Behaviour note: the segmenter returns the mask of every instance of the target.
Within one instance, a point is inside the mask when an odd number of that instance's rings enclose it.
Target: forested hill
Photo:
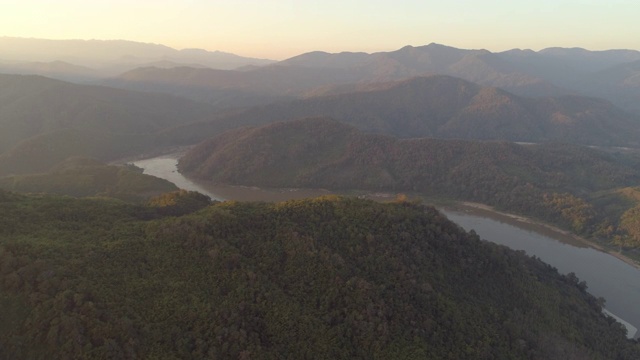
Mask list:
[[[459,195],[477,194],[488,199],[500,188],[513,182],[524,181],[549,189],[583,189],[587,191],[640,183],[640,170],[622,164],[612,155],[584,147],[561,144],[526,145],[504,142],[426,139],[399,139],[395,137],[365,133],[351,126],[326,118],[309,118],[255,127],[250,127],[232,130],[202,143],[190,150],[179,162],[179,170],[197,177],[223,183],[277,187],[295,186],[312,187],[418,190],[440,192],[446,187],[451,194],[459,193],[461,184],[476,185]]]
[[[39,76],[9,75],[0,74],[0,124],[4,130],[0,133],[0,152],[5,151],[26,138],[52,131],[69,128],[97,132],[135,134],[149,133],[168,126],[172,126],[198,120],[211,114],[212,107],[165,94],[142,93],[99,86],[78,85]]]
[[[211,106],[164,94],[143,93],[99,86],[78,85],[39,76],[7,75],[0,74],[0,176],[15,173],[42,172],[71,156],[87,156],[107,160],[143,152],[154,146],[147,137],[158,130],[210,117],[214,110]]]
[[[640,146],[640,117],[626,113],[605,100],[575,96],[568,96],[541,98],[523,98],[496,88],[485,87],[460,79],[448,76],[427,76],[386,84],[360,85],[354,91],[262,106],[216,118],[204,123],[190,124],[164,132],[165,141],[197,142],[225,130],[243,125],[261,125],[272,122],[308,117],[325,116],[356,126],[361,130],[404,137],[424,137],[534,142],[557,141],[588,145],[617,146]]]
[[[639,344],[626,339],[623,327],[601,313],[601,303],[585,291],[586,286],[573,276],[562,276],[543,262],[467,234],[433,209],[406,202],[383,204],[354,199],[330,197],[281,203],[219,203],[177,218],[162,211],[165,201],[154,201],[151,207],[104,200],[22,196],[0,191],[0,354],[6,359],[207,358],[252,359],[303,358],[326,359],[473,359],[506,358],[533,359],[639,359]]]
[[[599,234],[610,240],[616,235],[627,237],[626,231],[618,233],[617,225],[623,212],[633,207],[633,201],[614,199],[620,206],[620,212],[611,212],[611,203],[602,208],[591,200],[594,194],[640,184],[640,172],[636,162],[589,148],[565,144],[519,145],[514,143],[427,139],[404,139],[364,133],[350,126],[328,119],[316,118],[277,123],[254,128],[236,129],[202,143],[191,150],[179,161],[179,169],[188,175],[215,182],[266,187],[305,187],[335,189],[356,189],[378,191],[417,192],[431,196],[441,196],[468,201],[475,201],[497,206],[503,209],[550,221],[585,235]]]
[[[141,173],[142,170],[130,165],[126,166],[107,165],[94,159],[77,157],[70,158],[54,167],[52,171],[48,173],[0,177],[0,189],[24,193],[46,193],[72,196],[76,197],[101,196],[116,198],[126,201],[137,202],[145,202],[150,198],[165,193],[179,189],[169,181]]]

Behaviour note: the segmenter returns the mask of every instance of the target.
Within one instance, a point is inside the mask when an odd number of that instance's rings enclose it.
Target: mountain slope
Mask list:
[[[211,107],[167,95],[158,94],[140,93],[96,86],[77,85],[37,76],[0,75],[0,125],[3,129],[0,139],[0,153],[29,137],[51,131],[70,128],[75,129],[109,133],[130,134],[150,133],[165,127],[172,126],[198,120],[212,113]]]
[[[130,71],[114,78],[101,81],[103,85],[119,88],[142,91],[157,91],[177,95],[198,101],[203,101],[221,107],[244,107],[270,103],[278,100],[295,98],[305,91],[320,86],[349,83],[357,81],[360,77],[359,72],[348,69],[329,69],[274,65],[247,70],[228,71],[208,69],[184,67],[170,69],[163,69],[155,67],[141,68]]]
[[[19,168],[27,169],[32,165],[40,170],[48,170],[36,163],[51,166],[69,156],[89,156],[107,160],[132,153],[128,151],[143,151],[153,144],[147,140],[149,135],[162,129],[199,120],[210,117],[215,111],[211,106],[167,95],[136,92],[97,86],[78,85],[38,76],[0,75],[0,161],[0,174],[12,173]],[[9,162],[11,169],[6,167]]]
[[[163,133],[167,141],[194,142],[228,129],[246,125],[258,125],[277,121],[316,116],[327,116],[355,126],[362,130],[405,137],[424,137],[501,140],[531,142],[558,141],[591,145],[616,146],[640,146],[640,118],[623,112],[607,102],[599,99],[570,96],[538,99],[522,98],[498,89],[484,87],[459,79],[446,76],[429,76],[391,83],[385,86],[375,85],[369,90],[315,97],[296,101],[278,103],[237,112],[205,123],[195,123]]]
[[[0,178],[0,188],[9,191],[25,193],[44,193],[64,195],[79,197],[96,196],[103,196],[121,199],[127,201],[140,202],[161,194],[179,190],[176,186],[168,181],[144,174],[131,167],[107,165],[93,159],[85,158],[70,158],[56,166],[51,172],[43,174],[13,176]]]
[[[450,176],[461,171],[482,171],[511,183],[519,179],[550,189],[570,188],[598,190],[640,182],[640,171],[617,161],[612,155],[578,146],[555,144],[533,145],[519,145],[513,143],[431,139],[427,138],[405,139],[365,133],[351,126],[327,118],[310,118],[285,122],[279,122],[263,126],[235,129],[203,142],[190,150],[179,162],[179,169],[200,178],[217,182],[274,187],[303,187],[362,188],[371,181],[367,188],[397,188],[407,190],[408,175],[425,177],[420,181],[427,189],[439,186],[457,186],[445,181]],[[360,184],[355,176],[361,169],[370,175]],[[592,173],[591,177],[584,178],[583,173]],[[472,175],[459,173],[464,179]],[[500,186],[498,180],[492,187]],[[378,177],[377,173],[387,173]]]
[[[595,73],[591,76],[583,78],[578,84],[584,88],[584,91],[593,96],[612,98],[612,103],[640,114],[640,60],[611,67]]]
[[[165,216],[151,208],[102,200],[20,196],[0,191],[0,209],[8,215],[0,218],[1,299],[0,316],[10,322],[0,322],[0,347],[8,358],[239,358],[272,359],[281,357],[326,359],[419,358],[514,358],[531,359],[604,358],[636,359],[640,353],[637,343],[626,341],[623,327],[601,313],[601,305],[574,276],[562,276],[543,262],[467,234],[433,209],[408,203],[380,204],[353,199],[323,198],[274,204],[232,203],[217,204],[185,216]]]
[[[625,201],[615,203],[621,211],[611,212],[611,204],[598,201],[598,193],[640,184],[640,174],[637,164],[603,152],[579,146],[562,144],[520,145],[512,143],[429,139],[400,139],[388,136],[364,133],[353,127],[328,119],[304,119],[295,121],[276,123],[254,128],[235,129],[206,141],[193,148],[179,161],[178,168],[185,175],[218,183],[266,187],[289,187],[402,192],[415,192],[431,197],[442,197],[483,203],[550,222],[587,236],[602,237],[605,243],[629,236],[628,232],[618,226],[623,212],[634,205]]]
[[[26,139],[8,151],[0,155],[0,176],[15,174],[24,174],[48,172],[59,163],[69,158],[78,156],[95,158],[101,161],[108,161],[148,151],[155,147],[151,137],[144,134],[113,134],[101,132],[86,131],[73,129],[63,129],[48,132]]]

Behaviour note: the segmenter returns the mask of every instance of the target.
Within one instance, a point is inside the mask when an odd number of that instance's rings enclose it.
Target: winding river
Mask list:
[[[538,257],[556,268],[562,273],[574,272],[580,279],[587,282],[589,292],[598,297],[606,298],[606,311],[627,327],[629,337],[637,337],[640,324],[640,270],[611,255],[588,246],[570,237],[551,230],[543,226],[525,222],[497,213],[466,208],[450,209],[440,209],[447,217],[467,230],[473,229],[483,238]],[[136,166],[143,168],[145,173],[169,180],[181,188],[201,192],[216,200],[265,201],[279,201],[324,195],[331,193],[325,190],[303,189],[262,189],[253,187],[225,186],[194,182],[184,177],[176,169],[177,155],[173,154],[133,162]]]

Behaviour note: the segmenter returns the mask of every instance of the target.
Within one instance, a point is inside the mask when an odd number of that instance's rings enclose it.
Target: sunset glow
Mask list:
[[[525,47],[536,50],[547,47],[582,47],[593,50],[616,48],[640,49],[640,23],[636,20],[640,10],[640,2],[622,0],[606,1],[540,1],[536,2],[491,0],[485,1],[469,0],[446,3],[441,1],[349,1],[235,0],[208,1],[198,0],[87,1],[13,0],[0,2],[0,36],[25,37],[52,39],[120,39],[164,44],[176,48],[199,48],[231,52],[246,56],[281,59],[314,50],[333,52],[348,51],[389,51],[408,45],[418,46],[434,42],[462,48],[484,48],[494,51]]]

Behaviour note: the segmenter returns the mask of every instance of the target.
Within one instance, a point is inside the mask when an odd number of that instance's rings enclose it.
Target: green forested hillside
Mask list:
[[[536,359],[637,359],[640,355],[639,344],[625,338],[623,327],[601,313],[601,305],[574,276],[562,276],[540,261],[465,233],[433,209],[410,203],[380,204],[362,200],[331,197],[281,203],[219,203],[179,217],[160,211],[169,198],[152,202],[154,206],[136,206],[110,200],[23,196],[0,191],[0,357],[9,359],[202,358],[279,359],[486,359],[503,358]]]
[[[549,48],[538,51],[526,49],[515,49],[495,53],[485,50],[460,49],[440,44],[432,43],[424,46],[405,46],[395,51],[374,53],[352,52],[329,53],[321,51],[314,51],[298,55],[269,66],[246,68],[241,71],[217,71],[195,67],[175,69],[147,68],[136,69],[104,83],[110,86],[151,91],[161,91],[200,100],[206,99],[225,106],[253,105],[261,98],[268,100],[282,94],[297,96],[334,93],[375,83],[401,80],[411,77],[437,74],[454,76],[486,86],[497,87],[518,95],[535,97],[580,94],[604,98],[629,111],[638,112],[638,79],[640,52],[633,50],[618,50],[590,51],[579,48]],[[257,97],[242,96],[248,92],[253,92]]]
[[[11,176],[0,178],[0,189],[25,193],[45,193],[74,196],[74,197],[101,196],[111,197],[134,202],[144,201],[151,197],[171,191],[179,190],[175,185],[166,180],[147,175],[130,166],[109,166],[91,158],[71,158],[59,164],[50,173]]]
[[[403,139],[363,133],[350,126],[326,119],[308,119],[274,124],[256,128],[236,129],[196,146],[180,160],[179,169],[186,174],[215,182],[268,187],[310,187],[334,189],[359,189],[376,191],[417,192],[428,195],[486,203],[507,210],[541,218],[569,228],[580,234],[603,236],[609,241],[630,235],[619,226],[620,214],[613,214],[592,198],[602,191],[637,185],[640,181],[640,171],[630,159],[584,147],[563,144],[519,145],[514,143],[427,139]],[[621,203],[622,209],[633,207],[632,203]]]

